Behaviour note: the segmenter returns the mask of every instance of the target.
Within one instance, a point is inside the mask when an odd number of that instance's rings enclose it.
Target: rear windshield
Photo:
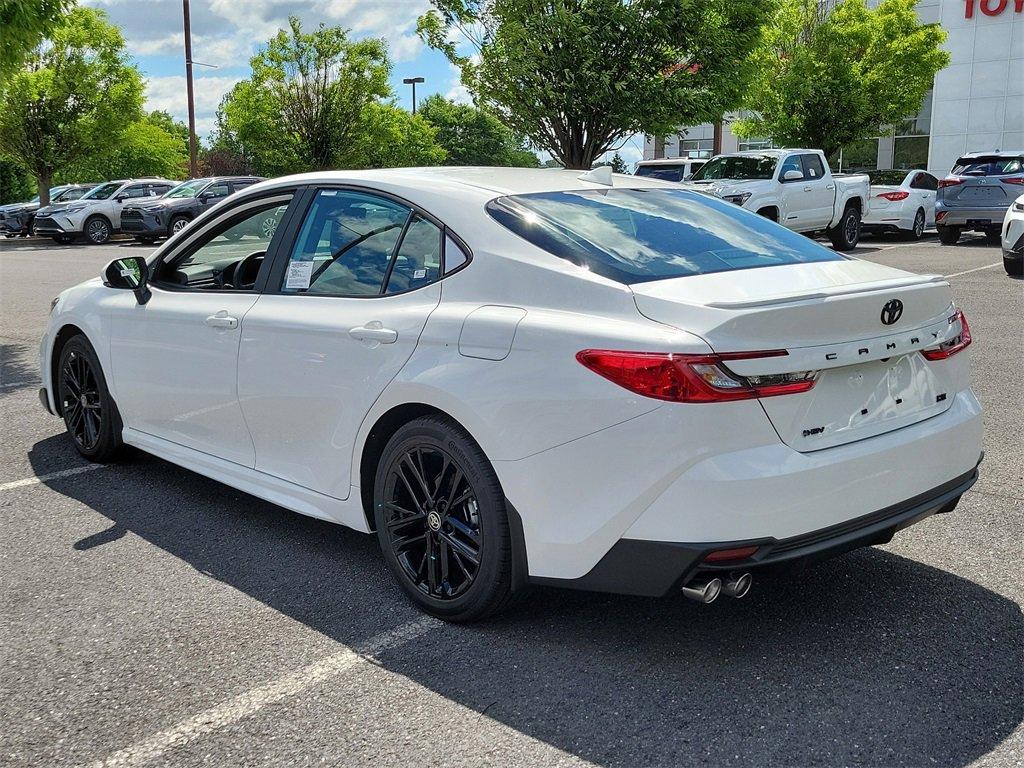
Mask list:
[[[955,175],[976,176],[992,176],[1016,173],[1020,172],[1022,168],[1022,157],[988,157],[962,158],[958,159],[951,173]]]
[[[872,185],[885,185],[900,186],[907,176],[908,172],[904,170],[875,170],[871,171],[866,171]]]
[[[698,170],[692,177],[692,181],[728,179],[738,180],[771,179],[777,163],[777,158],[772,156],[719,156],[711,159]]]
[[[488,203],[488,211],[499,223],[538,247],[607,278],[627,284],[733,270],[800,263],[844,260],[839,254],[738,206],[697,192],[671,189],[611,189],[538,193],[499,198]]]
[[[636,176],[652,178],[668,181],[680,182],[684,180],[687,174],[700,168],[703,163],[695,163],[690,165],[682,164],[675,165],[669,164],[645,165],[639,165],[635,172]]]

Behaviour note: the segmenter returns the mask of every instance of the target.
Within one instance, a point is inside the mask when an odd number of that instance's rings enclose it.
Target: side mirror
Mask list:
[[[198,198],[201,203],[206,203],[212,198],[212,194],[204,191],[198,195]]]
[[[113,260],[105,268],[102,276],[105,285],[110,288],[133,291],[139,304],[146,304],[151,297],[151,293],[148,287],[149,272],[147,263],[142,257],[130,256]]]
[[[785,182],[795,181],[799,181],[803,180],[804,176],[802,172],[797,170],[792,169],[786,171],[783,175],[782,180]]]

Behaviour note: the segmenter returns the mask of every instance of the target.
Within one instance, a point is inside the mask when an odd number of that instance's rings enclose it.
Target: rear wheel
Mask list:
[[[57,397],[67,430],[78,452],[90,461],[105,462],[112,460],[122,446],[120,417],[110,395],[97,357],[92,347],[84,335],[77,335],[66,341],[59,358]]]
[[[956,245],[960,238],[961,232],[960,227],[950,226],[941,226],[937,226],[937,230],[940,242],[944,245]]]
[[[113,233],[110,223],[104,216],[95,216],[86,221],[84,231],[87,240],[92,244],[101,245],[107,243],[110,239]]]
[[[911,229],[909,233],[909,237],[914,240],[919,240],[923,237],[925,226],[926,217],[923,209],[918,209]]]
[[[511,539],[503,493],[490,462],[472,438],[449,418],[431,416],[417,419],[401,427],[386,445],[377,469],[374,487],[374,505],[377,534],[386,562],[405,593],[427,613],[451,621],[470,621],[484,618],[505,607],[511,596]]]
[[[834,248],[841,251],[850,250],[856,247],[860,237],[861,221],[860,212],[856,207],[851,205],[846,208],[837,226],[829,230],[828,234]]]

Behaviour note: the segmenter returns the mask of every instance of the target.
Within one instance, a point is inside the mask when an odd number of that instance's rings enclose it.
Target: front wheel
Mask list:
[[[91,244],[102,245],[109,241],[113,233],[110,223],[107,219],[101,216],[94,216],[86,222],[84,230],[87,239]]]
[[[76,449],[84,458],[97,462],[106,462],[113,459],[122,446],[120,417],[108,389],[97,357],[91,345],[84,335],[76,335],[67,341],[61,351],[59,360],[57,396],[68,434],[72,437]]]
[[[861,218],[859,210],[853,206],[847,206],[838,224],[827,232],[834,248],[841,251],[852,250],[859,242],[861,226]]]
[[[190,220],[188,217],[182,216],[177,216],[172,219],[169,226],[169,232],[171,236],[175,235],[182,230],[189,224]]]
[[[421,417],[401,427],[387,444],[377,468],[374,489],[374,509],[378,539],[388,566],[405,593],[426,613],[454,622],[479,620],[502,609],[511,598],[512,574],[511,538],[503,492],[490,462],[475,441],[458,425],[446,417]]]

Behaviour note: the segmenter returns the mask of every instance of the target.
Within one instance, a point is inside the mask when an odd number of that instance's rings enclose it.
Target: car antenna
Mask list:
[[[587,182],[599,184],[607,186],[613,186],[612,167],[607,165],[594,168],[578,176],[579,180]]]

